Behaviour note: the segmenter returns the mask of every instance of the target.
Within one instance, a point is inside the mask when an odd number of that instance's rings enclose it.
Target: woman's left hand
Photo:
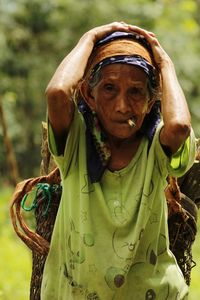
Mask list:
[[[144,37],[150,45],[151,46],[155,62],[160,70],[167,64],[172,63],[171,59],[162,47],[156,37],[154,33],[151,32],[141,28],[137,26],[127,24],[128,29],[131,31],[133,31]]]

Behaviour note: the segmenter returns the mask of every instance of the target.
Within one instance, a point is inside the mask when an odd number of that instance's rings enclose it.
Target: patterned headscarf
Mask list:
[[[96,43],[93,51],[88,62],[85,74],[84,79],[89,82],[96,76],[102,68],[108,65],[118,63],[127,64],[137,66],[143,70],[147,74],[150,83],[153,89],[157,89],[159,86],[159,75],[156,68],[150,46],[144,38],[134,33],[121,32],[117,31],[105,37]],[[109,161],[111,155],[109,145],[107,142],[106,134],[103,130],[96,114],[90,110],[84,99],[81,99],[78,104],[80,112],[82,113],[86,124],[87,160],[88,173],[92,183],[99,181]],[[151,142],[157,126],[160,120],[160,108],[158,100],[152,108],[150,113],[146,115],[140,133],[147,136],[150,142]]]

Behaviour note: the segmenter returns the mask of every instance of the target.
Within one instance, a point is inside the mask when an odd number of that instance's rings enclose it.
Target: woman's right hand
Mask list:
[[[147,33],[152,36],[156,36],[153,33],[146,30],[138,27],[139,26],[130,25],[122,21],[123,22],[114,22],[104,25],[92,28],[92,29],[85,33],[82,37],[84,39],[85,37],[89,37],[93,43],[94,44],[99,40],[110,33],[117,31],[132,32],[134,32],[142,35]]]
[[[110,33],[114,32],[115,31],[131,31],[129,30],[128,30],[128,26],[126,23],[122,22],[113,22],[108,24],[95,27],[91,29],[84,34],[82,38],[89,37],[93,43],[94,44],[99,40]]]

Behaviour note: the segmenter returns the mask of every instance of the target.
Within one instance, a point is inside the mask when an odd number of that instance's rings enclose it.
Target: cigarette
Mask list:
[[[130,127],[135,127],[136,125],[135,120],[134,122],[134,118],[131,118],[127,120],[128,123]]]

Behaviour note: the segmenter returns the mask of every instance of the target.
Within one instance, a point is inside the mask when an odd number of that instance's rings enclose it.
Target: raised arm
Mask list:
[[[167,147],[171,152],[171,153],[175,153],[184,142],[190,134],[191,126],[191,121],[190,114],[186,100],[183,92],[178,81],[175,70],[174,65],[170,58],[160,45],[154,34],[148,32],[142,29],[137,28],[140,32],[146,38],[150,44],[153,52],[155,61],[160,71],[161,81],[161,90],[162,94],[161,105],[162,114],[163,116],[164,126],[160,134],[160,141],[162,145]],[[134,32],[136,27],[133,27]]]
[[[183,92],[179,84],[173,64],[171,60],[167,58],[162,64],[161,68],[162,88],[162,101],[161,101],[164,126],[161,132],[160,137],[161,144],[162,144],[170,148],[171,152],[175,153],[178,149],[184,142],[190,133],[191,127],[191,119],[187,103]]]
[[[92,29],[83,35],[73,50],[66,56],[58,67],[47,87],[46,92],[48,107],[48,117],[53,129],[59,148],[59,152],[62,153],[63,152],[68,130],[73,119],[74,109],[73,95],[79,83],[82,79],[87,65],[88,59],[93,49],[95,42],[100,39],[105,35],[113,31],[121,30],[124,31],[128,30],[127,25],[122,22],[116,22],[98,27]]]

